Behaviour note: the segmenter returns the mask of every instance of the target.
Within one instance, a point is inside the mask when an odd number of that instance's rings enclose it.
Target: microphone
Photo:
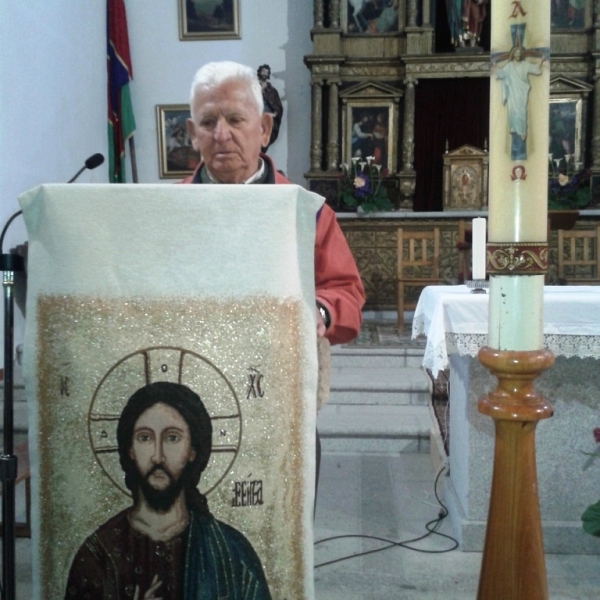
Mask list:
[[[104,156],[100,153],[96,153],[88,158],[85,162],[83,167],[66,183],[71,183],[75,181],[84,170],[87,169],[91,170],[101,165],[104,161]]]
[[[75,181],[80,174],[86,169],[92,170],[101,165],[104,161],[104,156],[100,153],[96,153],[85,160],[84,166],[66,183],[71,183]],[[3,260],[2,256],[17,256],[15,255],[3,255],[2,250],[4,238],[7,230],[10,225],[15,218],[22,214],[22,210],[19,210],[12,215],[6,223],[0,234],[0,270],[7,270],[2,268],[4,266],[2,262]]]

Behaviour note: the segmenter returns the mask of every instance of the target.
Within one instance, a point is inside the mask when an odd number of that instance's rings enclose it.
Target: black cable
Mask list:
[[[0,254],[4,253],[2,252],[4,240],[5,235],[10,225],[13,221],[17,217],[22,214],[22,210],[19,210],[12,215],[6,223],[0,235]]]
[[[441,533],[437,530],[448,514],[448,510],[439,497],[437,491],[437,486],[440,476],[446,471],[447,467],[445,464],[439,471],[434,482],[434,494],[441,508],[438,518],[430,521],[424,525],[428,532],[423,535],[412,539],[399,542],[380,537],[362,534],[345,534],[322,539],[315,542],[315,547],[319,544],[330,541],[347,538],[356,538],[369,539],[384,542],[388,545],[382,547],[350,555],[345,556],[315,565],[315,569],[347,560],[372,554],[396,547],[401,547],[418,552],[425,553],[436,554],[450,552],[459,547],[458,541],[451,536]],[[426,550],[413,547],[409,545],[422,540],[433,534],[440,536],[450,540],[453,544],[451,548],[440,550]]]

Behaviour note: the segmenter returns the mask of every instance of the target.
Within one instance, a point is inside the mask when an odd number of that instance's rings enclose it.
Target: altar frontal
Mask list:
[[[24,375],[28,403],[32,485],[34,598],[241,598],[313,598],[313,533],[317,367],[314,279],[314,245],[316,216],[323,199],[296,186],[44,185],[20,196],[29,238],[27,308]]]

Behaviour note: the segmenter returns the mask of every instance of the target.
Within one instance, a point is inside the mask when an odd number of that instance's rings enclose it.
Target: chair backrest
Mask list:
[[[438,226],[426,231],[408,230],[401,228],[397,229],[398,259],[398,279],[439,280],[440,233]]]
[[[600,225],[592,229],[582,230],[558,230],[558,278],[566,280],[570,284],[582,284],[598,282],[600,278]]]

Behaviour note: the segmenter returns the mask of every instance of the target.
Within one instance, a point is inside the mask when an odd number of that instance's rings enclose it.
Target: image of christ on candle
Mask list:
[[[527,160],[528,106],[530,88],[529,75],[541,75],[543,64],[546,59],[546,52],[539,49],[527,50],[523,44],[525,32],[525,24],[511,25],[511,34],[513,45],[509,52],[495,55],[492,59],[492,67],[495,71],[495,76],[500,82],[502,86],[502,103],[507,106],[508,114],[508,125],[511,138],[511,160]],[[497,66],[502,62],[502,66]]]

